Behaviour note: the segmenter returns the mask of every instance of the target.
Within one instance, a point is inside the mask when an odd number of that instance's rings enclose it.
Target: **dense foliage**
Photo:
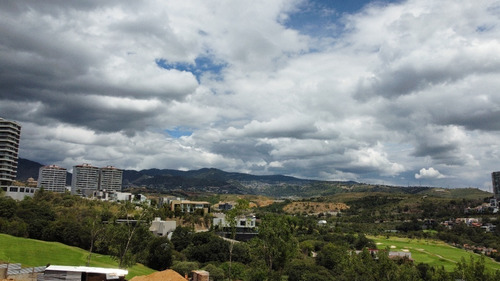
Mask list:
[[[128,203],[114,203],[88,200],[67,194],[57,194],[41,190],[33,197],[19,202],[0,196],[0,232],[23,237],[60,242],[89,250],[89,260],[96,253],[113,255],[122,267],[128,267],[137,261],[157,270],[171,268],[184,275],[195,269],[206,269],[214,280],[282,280],[299,281],[312,280],[500,280],[500,273],[485,269],[484,258],[465,259],[458,263],[454,271],[450,272],[405,258],[390,258],[388,249],[379,249],[365,234],[385,234],[387,230],[398,231],[395,235],[431,237],[460,245],[466,244],[492,247],[497,249],[500,245],[500,229],[490,232],[460,224],[449,230],[438,223],[443,220],[465,216],[465,208],[482,203],[475,200],[450,200],[420,197],[404,194],[374,194],[343,199],[351,208],[340,214],[312,214],[288,215],[282,210],[289,200],[253,210],[258,218],[259,235],[247,242],[230,242],[217,236],[214,231],[196,232],[194,225],[209,225],[210,216],[202,213],[183,214],[164,208],[156,208]],[[152,216],[183,218],[185,225],[177,227],[170,239],[153,236],[148,229]],[[473,214],[482,217],[484,221],[496,222],[497,214]],[[331,199],[323,197],[309,200],[324,202]],[[318,219],[326,220],[327,225],[318,225]],[[243,213],[245,208],[249,208],[247,203],[237,214]]]

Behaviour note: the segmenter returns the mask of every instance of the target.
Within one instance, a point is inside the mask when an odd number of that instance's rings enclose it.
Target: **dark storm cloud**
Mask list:
[[[468,55],[461,52],[452,58],[441,58],[443,62],[424,62],[423,65],[415,65],[415,62],[406,65],[398,66],[392,69],[385,69],[380,72],[376,72],[375,77],[366,78],[362,78],[355,93],[355,97],[364,100],[372,97],[381,96],[388,99],[411,94],[420,91],[427,89],[436,85],[452,83],[471,75],[486,74],[493,72],[499,73],[500,65],[500,60],[495,50],[493,48],[489,50],[490,54],[485,54],[481,56]]]
[[[19,110],[8,116],[20,120],[31,120],[39,124],[62,122],[105,132],[124,131],[131,133],[135,130],[143,130],[149,124],[155,124],[153,116],[158,113],[159,105],[154,106],[155,100],[170,101],[180,99],[193,92],[197,85],[196,80],[192,74],[173,70],[164,70],[155,65],[154,56],[150,58],[149,66],[145,68],[142,61],[122,50],[123,44],[116,40],[124,40],[126,32],[140,34],[141,30],[152,30],[154,24],[150,21],[134,30],[129,26],[128,30],[111,31],[104,26],[91,27],[84,24],[93,24],[92,19],[83,19],[79,18],[114,6],[112,2],[101,3],[101,1],[71,3],[67,1],[38,1],[32,2],[15,1],[3,3],[5,9],[0,10],[0,50],[0,99],[4,100],[0,108],[4,112],[13,112],[12,107],[24,102],[31,106],[29,113]],[[142,36],[141,41],[147,42],[151,37],[158,38],[162,35],[160,30],[157,34],[150,33]],[[140,108],[149,103],[147,112]],[[106,99],[101,97],[116,97],[121,99]],[[134,103],[139,104],[138,109],[133,108]],[[117,23],[111,30],[121,25]],[[132,40],[131,49],[136,41]]]
[[[448,125],[449,124],[454,124],[465,127],[469,130],[497,131],[500,131],[500,110],[496,109],[486,109],[476,112],[470,112],[463,114],[457,114],[452,116],[448,116],[438,121],[442,124]]]

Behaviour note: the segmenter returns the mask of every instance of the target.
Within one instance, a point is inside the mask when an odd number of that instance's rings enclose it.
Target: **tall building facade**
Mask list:
[[[105,190],[110,191],[112,190],[117,191],[121,191],[122,189],[122,179],[123,171],[112,166],[108,166],[99,169],[99,190]]]
[[[91,196],[94,191],[98,190],[99,182],[98,177],[99,179],[99,168],[88,164],[84,164],[80,165],[73,166],[72,182],[71,189],[72,194],[80,194],[86,196]]]
[[[500,171],[498,171],[492,173],[492,183],[494,196],[497,200],[500,199]]]
[[[6,186],[10,185],[15,180],[17,172],[18,158],[18,154],[21,130],[21,127],[18,123],[0,118],[0,186]]]
[[[116,191],[122,191],[122,180],[123,170],[110,166],[100,168],[87,164],[73,166],[73,172],[71,190],[72,194],[79,194],[88,197],[93,196],[94,192],[99,190]]]
[[[65,192],[66,188],[66,178],[67,172],[66,168],[63,168],[56,165],[47,165],[49,166],[44,166],[39,169],[39,175],[38,180],[37,187],[43,187],[46,191],[61,192]]]

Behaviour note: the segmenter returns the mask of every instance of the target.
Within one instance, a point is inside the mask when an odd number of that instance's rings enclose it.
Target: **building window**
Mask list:
[[[20,188],[20,192],[24,193],[25,192],[25,188]]]
[[[18,192],[18,187],[10,187],[9,191],[12,192]]]

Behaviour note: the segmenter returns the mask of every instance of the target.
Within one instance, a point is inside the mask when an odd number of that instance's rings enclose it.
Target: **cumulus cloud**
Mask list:
[[[432,167],[431,167],[427,169],[425,168],[423,168],[419,171],[420,172],[415,174],[415,178],[418,179],[438,179],[445,178],[445,176],[443,175],[437,170]]]
[[[209,167],[260,174],[278,173],[308,178],[371,181],[407,185],[435,170],[421,170],[418,178],[411,172],[427,166],[440,171],[448,177],[433,177],[433,185],[482,186],[492,170],[497,170],[500,108],[500,40],[500,11],[497,1],[487,0],[476,3],[458,3],[452,0],[367,1],[356,8],[341,10],[346,6],[312,0],[245,1],[88,1],[84,2],[19,0],[0,2],[0,116],[23,124],[21,156],[47,164],[70,166],[84,162],[138,169],[155,167],[191,169]],[[168,133],[180,128],[190,133],[183,136]]]

